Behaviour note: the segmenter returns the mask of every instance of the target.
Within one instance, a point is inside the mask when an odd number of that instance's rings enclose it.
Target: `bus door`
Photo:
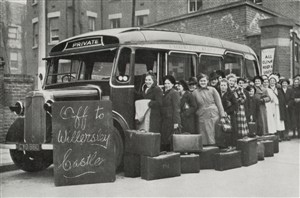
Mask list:
[[[112,101],[113,110],[120,114],[121,117],[126,121],[130,128],[134,128],[134,99],[134,83],[133,85],[134,80],[132,76],[132,67],[134,59],[131,57],[134,57],[134,53],[131,48],[124,47],[119,49],[118,55],[116,60],[114,66],[111,79],[111,95],[110,97]]]
[[[171,51],[168,53],[167,62],[167,74],[175,77],[176,81],[183,80],[187,81],[190,77],[195,76],[196,76],[196,71],[198,59],[197,53],[181,52],[175,51]]]

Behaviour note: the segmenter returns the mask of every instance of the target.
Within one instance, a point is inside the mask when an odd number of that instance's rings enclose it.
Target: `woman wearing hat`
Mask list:
[[[182,130],[180,131],[185,132],[192,133],[192,134],[196,133],[195,128],[195,118],[194,114],[196,109],[196,102],[193,97],[190,91],[189,90],[187,83],[183,80],[180,80],[178,84],[178,90],[181,98],[180,101],[180,111]]]
[[[166,75],[163,80],[164,84],[164,94],[162,102],[162,109],[161,107],[162,117],[161,138],[161,150],[166,151],[171,151],[171,138],[173,133],[174,135],[175,130],[178,130],[181,124],[180,113],[180,98],[179,94],[174,88],[176,81],[174,77],[170,75]]]
[[[271,91],[271,93],[269,93],[269,95],[271,99],[271,103],[274,103],[275,108],[273,109],[274,113],[274,116],[272,121],[268,126],[272,125],[275,126],[276,130],[275,132],[278,132],[279,134],[285,131],[285,124],[284,124],[286,117],[286,113],[285,100],[284,95],[281,89],[277,88],[277,84],[279,80],[278,76],[273,74],[269,76],[269,87]],[[273,132],[269,130],[269,133],[273,133]],[[268,112],[268,110],[267,108],[267,114]],[[268,114],[268,118],[269,118],[269,114]]]
[[[188,83],[189,91],[192,92],[197,88],[197,78],[195,77],[190,77],[188,81]]]
[[[289,80],[284,78],[285,79],[281,79],[280,83],[281,85],[281,89],[280,89],[284,95],[286,104],[285,103],[286,113],[287,111],[286,115],[285,124],[286,132],[285,132],[288,139],[289,139],[288,133],[290,132],[288,131],[294,131],[294,127],[295,120],[293,110],[294,112],[294,91],[290,88],[288,87],[290,83]]]
[[[266,107],[265,103],[270,102],[270,98],[267,91],[262,85],[263,81],[262,77],[258,76],[255,76],[253,79],[254,84],[256,89],[255,96],[258,101],[259,101],[259,111],[257,121],[257,135],[262,135],[268,133],[267,116]]]
[[[203,145],[215,145],[215,133],[217,124],[221,117],[221,121],[224,122],[225,112],[223,108],[221,99],[219,94],[216,89],[208,85],[208,80],[209,80],[207,75],[202,73],[197,76],[198,87],[192,94],[196,101],[197,106],[196,113],[196,122],[198,133],[202,135]]]

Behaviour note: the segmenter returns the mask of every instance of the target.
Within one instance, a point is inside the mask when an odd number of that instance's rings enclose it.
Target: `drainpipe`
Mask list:
[[[43,81],[41,80],[45,78],[45,72],[46,62],[41,59],[46,57],[46,13],[46,0],[43,1],[39,1],[38,5],[40,6],[39,9],[39,32],[38,51],[38,64],[37,73],[35,77],[35,89],[41,90],[42,88]]]
[[[132,27],[136,26],[135,25],[135,14],[136,0],[132,0]]]

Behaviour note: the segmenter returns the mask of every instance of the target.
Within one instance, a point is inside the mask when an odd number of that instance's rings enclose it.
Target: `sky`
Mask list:
[[[26,4],[26,0],[6,0],[9,2],[15,2],[19,3]]]

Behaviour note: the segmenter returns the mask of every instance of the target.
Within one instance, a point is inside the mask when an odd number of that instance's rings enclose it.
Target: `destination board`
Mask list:
[[[113,124],[112,117],[112,106],[110,101],[65,101],[63,102],[56,102],[53,104],[52,115],[53,143],[54,173],[54,182],[56,186],[83,184],[98,183],[111,182],[115,181],[115,158],[112,134],[112,128]]]

